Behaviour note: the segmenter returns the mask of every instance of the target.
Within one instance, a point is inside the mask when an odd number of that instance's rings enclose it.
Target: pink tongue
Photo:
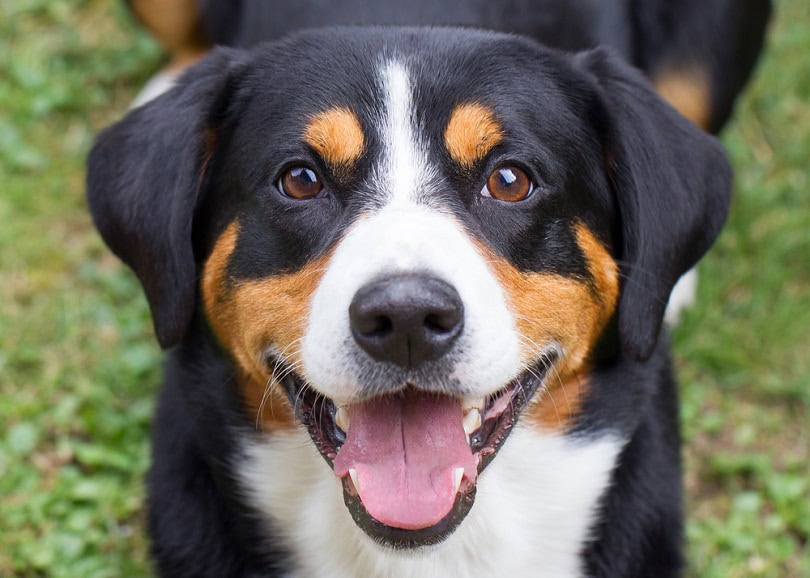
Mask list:
[[[350,407],[350,425],[346,441],[334,459],[334,472],[340,478],[347,476],[350,468],[356,469],[359,481],[359,496],[367,512],[377,520],[392,527],[411,530],[434,526],[449,513],[455,501],[454,470],[463,467],[465,478],[474,483],[477,473],[476,462],[463,431],[461,405],[458,399],[409,389],[403,397],[376,398]]]

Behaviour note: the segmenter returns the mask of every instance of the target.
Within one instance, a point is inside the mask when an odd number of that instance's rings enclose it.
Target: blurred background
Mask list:
[[[138,90],[163,63],[159,47],[136,26],[122,2],[94,0],[2,0],[0,7],[0,577],[92,577],[149,576],[143,509],[143,478],[148,465],[148,433],[162,357],[152,333],[147,306],[137,280],[104,247],[92,228],[84,197],[84,160],[96,132],[122,116]],[[689,577],[810,577],[810,195],[810,1],[777,0],[766,52],[722,139],[736,169],[735,195],[729,222],[714,249],[701,264],[698,304],[686,313],[673,338],[681,386],[688,517]]]

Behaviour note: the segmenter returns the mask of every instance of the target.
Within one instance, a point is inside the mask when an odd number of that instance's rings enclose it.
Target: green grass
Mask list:
[[[700,305],[689,312],[674,336],[682,390],[689,510],[688,533],[692,575],[709,578],[810,576],[810,329],[810,74],[806,73],[810,48],[810,4],[801,0],[777,1],[777,17],[771,29],[770,43],[756,76],[723,137],[736,171],[736,189],[729,222],[714,249],[701,265]]]
[[[111,14],[108,2],[13,1],[0,4],[0,248],[0,454],[0,576],[106,577],[146,575],[142,480],[148,461],[147,437],[161,357],[152,339],[148,315],[137,281],[109,255],[93,232],[83,196],[83,162],[96,129],[124,110],[129,99],[158,61],[159,52],[148,40],[135,34],[122,13]]]
[[[162,357],[152,335],[146,304],[136,280],[108,253],[92,229],[84,201],[82,164],[95,132],[118,117],[161,58],[155,45],[135,30],[118,3],[95,0],[3,0],[0,9],[0,421],[0,576],[106,577],[148,575],[143,508],[143,477],[148,464],[148,432]],[[686,315],[674,338],[682,388],[689,516],[688,533],[692,577],[810,577],[810,430],[810,170],[810,76],[806,70],[810,51],[810,5],[804,0],[781,0],[767,56],[724,138],[737,171],[736,195],[728,226],[701,269],[700,303]]]

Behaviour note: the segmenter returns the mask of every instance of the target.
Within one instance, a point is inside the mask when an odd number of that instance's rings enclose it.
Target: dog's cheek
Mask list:
[[[586,226],[578,222],[574,227],[578,245],[587,264],[590,279],[578,279],[545,272],[522,272],[501,257],[489,254],[488,259],[507,295],[521,343],[524,364],[531,362],[541,348],[555,342],[563,349],[563,357],[555,364],[554,373],[547,379],[547,389],[529,409],[527,419],[546,429],[564,429],[579,413],[582,398],[587,388],[588,358],[595,344],[613,315],[618,301],[619,287],[618,267],[606,249]]]
[[[301,367],[300,347],[309,315],[310,299],[321,277],[328,255],[310,262],[296,272],[257,279],[234,279],[228,275],[228,265],[236,247],[239,231],[239,223],[233,222],[218,239],[210,256],[204,265],[201,288],[204,310],[209,324],[222,347],[230,354],[240,374],[240,388],[250,416],[257,416],[267,430],[282,427],[294,427],[294,416],[287,397],[281,386],[272,377],[273,367],[268,366],[265,353],[270,352],[292,367]]]

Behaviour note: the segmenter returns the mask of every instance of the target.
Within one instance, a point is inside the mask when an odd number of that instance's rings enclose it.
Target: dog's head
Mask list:
[[[268,431],[304,427],[342,482],[346,502],[359,525],[376,538],[403,546],[439,540],[463,518],[473,502],[477,476],[495,456],[517,420],[534,427],[565,428],[576,422],[589,371],[606,357],[621,355],[643,361],[655,346],[668,296],[676,280],[706,252],[725,220],[731,173],[718,144],[657,98],[639,74],[602,50],[566,56],[517,37],[454,29],[338,29],[308,32],[251,52],[218,50],[185,74],[177,87],[102,133],[90,157],[88,184],[91,209],[106,243],[135,271],[145,288],[160,343],[167,348],[183,340],[195,311],[202,311],[212,334],[238,373],[247,414],[260,419]],[[551,407],[542,393],[570,383],[565,406]]]

